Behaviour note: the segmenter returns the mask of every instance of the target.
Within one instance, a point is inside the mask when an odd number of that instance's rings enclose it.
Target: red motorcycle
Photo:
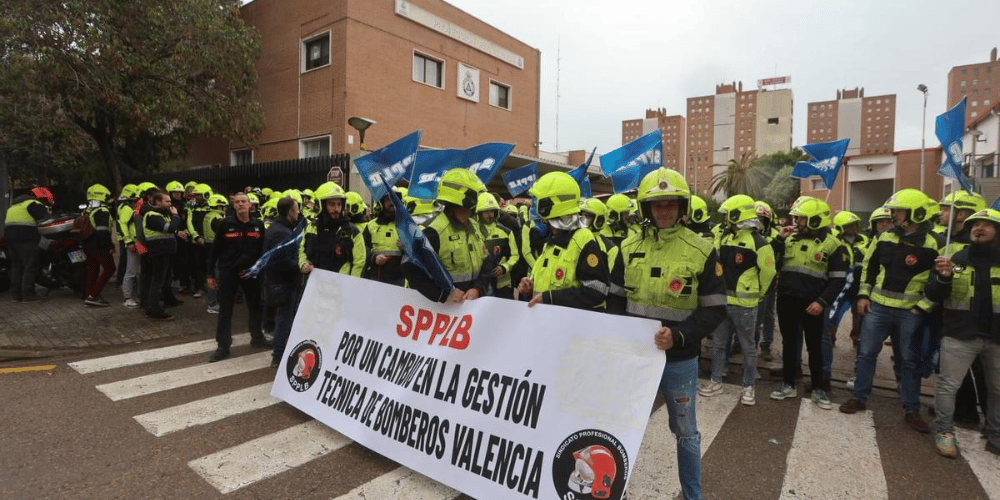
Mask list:
[[[48,222],[38,227],[42,237],[40,244],[39,263],[39,269],[35,280],[37,284],[51,291],[65,287],[82,294],[86,283],[86,256],[82,249],[78,231],[74,229],[74,221],[80,215],[74,213],[57,214]]]

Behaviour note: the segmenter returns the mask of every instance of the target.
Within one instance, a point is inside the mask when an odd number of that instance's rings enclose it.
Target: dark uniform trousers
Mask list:
[[[237,291],[242,289],[248,311],[249,329],[253,340],[264,340],[261,325],[262,321],[261,285],[257,278],[244,279],[239,276],[239,271],[231,269],[220,268],[217,279],[218,287],[219,312],[217,326],[216,339],[219,347],[227,349],[231,346],[232,340],[231,327],[233,310]]]

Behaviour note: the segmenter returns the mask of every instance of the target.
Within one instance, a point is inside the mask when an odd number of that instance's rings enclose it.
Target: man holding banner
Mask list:
[[[303,274],[308,274],[315,268],[346,274],[359,277],[365,265],[367,253],[362,234],[345,213],[346,194],[340,186],[333,182],[326,182],[317,189],[314,194],[321,206],[321,211],[318,217],[306,227],[299,254],[299,266]]]
[[[399,240],[396,228],[396,218],[395,207],[387,193],[377,202],[381,209],[378,216],[364,225],[362,233],[369,255],[364,277],[385,283],[402,286],[404,282],[400,268],[402,253],[398,246]]]
[[[541,177],[530,192],[537,201],[537,211],[550,228],[543,250],[536,260],[530,277],[522,278],[518,290],[520,295],[532,295],[529,307],[541,303],[601,311],[605,309],[609,283],[607,258],[595,235],[584,226],[580,211],[580,188],[576,180],[565,172],[551,172]]]
[[[453,290],[443,290],[422,270],[412,262],[404,262],[402,268],[404,277],[408,280],[410,287],[418,291],[430,300],[438,302],[458,302],[475,299],[483,295],[488,289],[493,269],[487,257],[483,236],[473,218],[480,194],[485,191],[485,186],[470,170],[463,168],[454,168],[443,174],[438,185],[436,201],[444,207],[423,229],[423,234],[454,283]]]
[[[726,287],[718,254],[711,244],[680,223],[688,208],[691,195],[683,176],[676,171],[660,168],[644,176],[638,187],[639,216],[650,224],[623,242],[612,273],[609,312],[659,320],[662,326],[653,337],[658,348],[665,351],[667,359],[659,386],[669,413],[669,425],[677,440],[678,471],[684,499],[702,498],[701,477],[701,439],[696,420],[696,402],[698,378],[698,360],[702,340],[718,326],[726,315]]]

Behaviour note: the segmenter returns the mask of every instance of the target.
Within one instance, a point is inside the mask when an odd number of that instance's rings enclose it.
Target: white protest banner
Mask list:
[[[651,340],[659,322],[545,305],[528,308],[526,303],[487,297],[454,305],[434,304],[415,291],[315,269],[311,274],[271,393],[359,443],[441,483],[480,499],[542,498],[551,499],[620,498],[637,457],[666,359]]]

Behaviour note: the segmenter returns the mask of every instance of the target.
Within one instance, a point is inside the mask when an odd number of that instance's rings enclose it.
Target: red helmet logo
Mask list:
[[[494,245],[493,250],[493,254],[495,255],[499,255],[502,251],[501,247],[498,245]]]
[[[316,353],[311,349],[307,349],[299,353],[298,360],[293,373],[296,377],[300,377],[305,379],[309,379],[316,362]]]
[[[736,253],[734,259],[736,264],[741,264],[744,260],[744,256],[740,253]]]
[[[563,269],[559,268],[560,269],[556,269],[555,274],[556,279],[561,281],[564,277],[564,273]]]
[[[823,260],[823,257],[821,253],[816,253],[813,258],[814,258],[815,261],[820,262]]]
[[[909,266],[913,266],[917,264],[918,260],[918,259],[915,254],[911,254],[906,256],[905,261],[906,265]]]
[[[675,293],[679,293],[683,290],[684,283],[682,280],[675,278],[669,284],[669,288],[671,292]]]
[[[571,489],[585,494],[589,492],[593,498],[605,499],[610,497],[612,485],[616,479],[617,469],[614,457],[606,447],[598,445],[592,445],[572,453],[576,463],[575,471],[570,475],[569,481]]]

